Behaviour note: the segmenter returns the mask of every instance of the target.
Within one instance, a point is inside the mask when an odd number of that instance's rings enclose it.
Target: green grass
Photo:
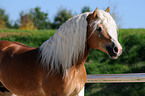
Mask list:
[[[123,52],[121,56],[118,59],[114,60],[109,57],[106,53],[100,52],[102,51],[92,49],[85,64],[87,72],[87,74],[109,74],[128,73],[141,73],[145,72],[145,29],[120,29],[119,32],[119,41],[121,44],[123,48]],[[145,83],[132,83],[128,84],[127,83],[123,84],[86,84],[86,96],[144,96],[145,92]],[[0,29],[0,40],[18,41],[32,47],[38,47],[45,41],[51,37],[56,31],[57,30],[42,30],[30,31],[18,30]]]
[[[0,35],[7,34],[8,35],[4,35],[3,37],[0,36],[1,38],[0,40],[2,40],[15,41],[20,42],[26,45],[33,47],[38,47],[45,41],[51,37],[56,31],[57,30],[38,30],[34,31],[16,30],[17,29],[10,30],[4,29],[6,30],[0,29]]]

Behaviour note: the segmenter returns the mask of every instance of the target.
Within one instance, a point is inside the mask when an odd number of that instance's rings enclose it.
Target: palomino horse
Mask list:
[[[38,48],[34,48],[26,46],[23,44],[16,42],[4,41],[0,41],[0,80],[4,86],[10,90],[13,93],[19,96],[76,96],[84,86],[87,77],[85,68],[84,63],[87,58],[91,48],[98,49],[108,54],[111,58],[115,59],[121,54],[122,48],[117,39],[117,27],[115,22],[109,13],[109,6],[105,11],[96,9],[94,12],[88,12],[75,16],[64,23],[50,39],[45,42]]]

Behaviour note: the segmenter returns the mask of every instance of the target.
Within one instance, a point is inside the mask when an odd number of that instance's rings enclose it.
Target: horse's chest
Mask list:
[[[66,85],[66,89],[67,91],[65,92],[68,92],[69,96],[74,96],[78,94],[84,86],[84,85],[86,81],[86,76],[85,72],[77,74],[73,75],[75,76],[71,75],[72,77],[67,81],[68,83]]]
[[[74,70],[70,70],[68,74],[64,78],[59,76],[51,76],[46,79],[42,79],[44,80],[43,83],[43,88],[47,95],[48,96],[54,96],[52,95],[59,96],[76,96],[81,90],[83,88],[86,81],[86,72],[84,68],[80,68],[82,69],[79,71]],[[60,94],[58,95],[56,95],[56,94]]]

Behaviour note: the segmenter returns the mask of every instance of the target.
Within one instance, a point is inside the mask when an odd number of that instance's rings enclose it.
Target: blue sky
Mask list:
[[[34,8],[37,6],[41,7],[41,10],[45,12],[48,12],[49,16],[49,19],[52,21],[58,10],[59,9],[62,7],[72,11],[75,14],[79,14],[81,13],[81,9],[85,6],[89,6],[92,11],[95,10],[96,7],[98,7],[98,9],[104,9],[110,6],[112,12],[116,12],[117,16],[121,18],[120,22],[121,28],[145,28],[145,0],[0,0],[0,8],[4,9],[9,16],[10,16],[10,20],[14,21],[18,19],[19,19],[19,15],[22,10],[26,12],[28,12],[30,8]],[[118,7],[115,7],[116,6]]]

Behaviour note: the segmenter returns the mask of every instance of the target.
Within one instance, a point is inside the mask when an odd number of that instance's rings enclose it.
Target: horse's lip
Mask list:
[[[111,59],[116,59],[120,56],[117,56],[117,54],[114,56],[112,56],[111,53],[110,55],[108,51],[107,53]]]
[[[119,57],[117,56],[109,56],[113,59],[117,59]]]
[[[116,53],[112,52],[107,52],[109,53],[109,57],[110,56],[113,58],[118,57]]]

